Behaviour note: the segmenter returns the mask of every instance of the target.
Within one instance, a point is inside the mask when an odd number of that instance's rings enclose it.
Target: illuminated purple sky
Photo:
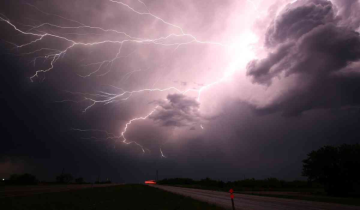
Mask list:
[[[301,161],[310,151],[327,144],[356,143],[359,138],[360,62],[360,4],[358,0],[273,0],[211,0],[188,0],[184,1],[170,0],[98,0],[54,1],[19,0],[0,3],[1,59],[3,100],[1,109],[5,110],[2,131],[8,140],[0,150],[0,176],[7,176],[11,173],[29,171],[44,179],[50,179],[64,167],[68,172],[91,179],[100,175],[120,181],[139,181],[152,176],[155,168],[160,168],[162,177],[183,177],[202,178],[206,176],[226,180],[240,179],[245,177],[296,179],[301,178]]]

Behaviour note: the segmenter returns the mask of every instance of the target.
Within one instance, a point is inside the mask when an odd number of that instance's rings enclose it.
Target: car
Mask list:
[[[144,182],[146,183],[144,184],[156,184],[156,181],[154,180],[149,180]]]

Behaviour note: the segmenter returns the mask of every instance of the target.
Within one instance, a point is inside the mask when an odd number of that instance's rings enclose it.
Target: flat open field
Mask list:
[[[76,210],[84,209],[88,210],[93,209],[105,210],[110,209],[123,210],[127,209],[135,210],[139,209],[144,210],[152,209],[159,210],[166,209],[183,210],[202,209],[219,210],[224,209],[214,205],[192,199],[184,196],[178,195],[155,188],[143,185],[121,185],[119,186],[112,186],[83,189],[76,190],[74,189],[63,192],[54,192],[54,190],[59,190],[61,186],[52,186],[53,188],[52,193],[46,192],[39,192],[36,194],[19,195],[10,197],[5,197],[0,198],[0,209],[9,210],[22,210],[26,209],[33,210]],[[27,187],[20,187],[15,189],[18,191]],[[30,186],[27,190],[31,190]],[[7,188],[8,193],[10,188]],[[33,189],[37,187],[32,187]]]
[[[1,186],[0,189],[0,200],[1,198],[12,197],[23,196],[39,194],[46,193],[59,192],[75,190],[84,189],[103,187],[117,186],[119,184],[95,184],[97,185],[89,184],[85,184],[81,185],[44,185],[22,186]]]
[[[328,203],[308,201],[289,199],[270,197],[252,195],[236,194],[235,192],[235,198],[234,198],[236,210],[302,210],[360,210],[360,207],[356,206],[345,205]],[[158,185],[154,185],[154,187],[179,194],[189,196],[195,199],[207,202],[216,204],[225,208],[231,208],[230,194],[226,192],[215,191],[196,189],[175,187]]]

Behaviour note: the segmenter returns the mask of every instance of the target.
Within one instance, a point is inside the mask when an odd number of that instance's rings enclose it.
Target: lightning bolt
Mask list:
[[[166,157],[163,152],[160,146],[160,150],[161,156],[162,158],[166,158]]]
[[[106,76],[112,69],[113,63],[117,60],[131,55],[133,52],[125,56],[122,55],[122,50],[125,44],[130,43],[141,45],[142,44],[151,44],[163,47],[174,47],[175,50],[182,46],[193,44],[201,44],[212,45],[220,47],[231,48],[232,46],[216,42],[200,40],[193,35],[185,32],[185,30],[179,26],[169,22],[151,13],[149,9],[145,3],[139,0],[137,1],[146,8],[146,12],[142,12],[121,1],[112,0],[108,0],[108,2],[124,7],[136,14],[142,16],[147,16],[156,20],[169,27],[176,29],[179,33],[173,33],[153,39],[132,36],[126,32],[113,29],[107,29],[100,27],[87,25],[75,20],[69,19],[65,17],[45,12],[33,5],[26,3],[26,5],[43,14],[49,16],[53,16],[77,25],[78,26],[63,26],[45,22],[38,25],[32,25],[18,24],[22,27],[26,27],[27,30],[22,29],[4,15],[0,14],[0,22],[6,23],[15,31],[22,35],[33,37],[33,40],[26,43],[20,44],[11,43],[17,50],[24,49],[42,42],[47,38],[51,38],[68,43],[64,49],[43,48],[20,54],[21,55],[35,55],[39,53],[46,53],[35,57],[32,61],[35,67],[37,59],[42,59],[49,62],[48,68],[36,70],[34,74],[29,78],[32,82],[41,75],[46,73],[54,69],[57,62],[71,50],[76,47],[91,47],[109,44],[118,45],[117,53],[111,58],[99,62],[89,63],[82,66],[85,67],[96,66],[95,70],[87,74],[78,76],[85,78],[95,76]],[[114,93],[101,91],[94,93],[88,93],[65,91],[70,94],[81,96],[82,100],[78,101],[72,100],[63,100],[57,102],[73,102],[78,103],[84,101],[91,102],[82,112],[85,112],[97,104],[108,104],[120,101],[125,101],[134,95],[146,92],[157,92],[174,91],[183,94],[193,92],[197,93],[196,99],[200,102],[202,92],[222,82],[231,76],[235,70],[230,71],[221,78],[198,89],[190,88],[185,90],[181,90],[175,87],[159,88],[149,88],[137,90],[123,90],[122,88],[111,86],[121,93]],[[115,34],[120,40],[113,40],[109,39],[92,42],[83,42],[72,39],[66,36],[71,34],[80,35],[89,35],[89,33],[82,34],[78,33],[63,33],[43,32],[43,28],[51,28],[63,31],[70,30],[80,30],[97,31],[103,33]],[[89,129],[71,129],[80,132],[99,132],[105,134],[107,139],[122,139],[121,143],[128,144],[134,144],[140,147],[144,154],[147,149],[137,142],[126,140],[126,133],[133,122],[144,120],[148,119],[152,114],[156,112],[157,106],[151,112],[144,116],[131,119],[126,123],[119,136],[103,130]],[[140,70],[130,72],[123,77],[125,81],[134,73]],[[250,3],[257,9],[254,1],[246,0]],[[160,149],[161,157],[166,158],[161,148]],[[176,41],[171,41],[174,37]],[[204,129],[203,125],[199,126]]]
[[[62,50],[58,50],[58,52],[44,56],[44,58],[49,59],[50,57],[50,67],[46,69],[36,71],[34,75],[30,77],[31,81],[41,73],[47,73],[53,69],[55,64],[61,56],[65,56],[68,51],[77,46],[93,46],[110,43],[111,44],[116,44],[120,45],[118,53],[111,59],[96,63],[100,67],[95,71],[83,77],[87,77],[99,72],[104,64],[112,64],[115,60],[119,58],[123,44],[127,43],[144,44],[150,43],[158,45],[167,46],[176,46],[176,48],[185,45],[193,43],[204,44],[211,44],[213,45],[226,46],[220,43],[200,41],[195,37],[193,35],[184,33],[183,29],[180,27],[165,21],[157,16],[156,16],[151,13],[142,13],[134,9],[128,5],[122,2],[118,1],[108,0],[111,2],[119,4],[124,6],[128,8],[137,14],[142,15],[148,15],[160,21],[169,26],[174,27],[180,30],[182,34],[170,34],[164,37],[160,37],[156,39],[148,39],[133,37],[126,33],[112,29],[104,29],[100,27],[88,26],[73,20],[67,19],[67,20],[81,24],[81,26],[73,27],[61,26],[49,23],[43,23],[36,26],[32,26],[29,30],[25,31],[20,29],[10,21],[0,16],[0,21],[5,22],[12,27],[16,31],[24,35],[28,35],[38,37],[34,40],[24,44],[15,46],[17,49],[24,48],[35,44],[43,40],[47,37],[51,37],[66,41],[71,45]],[[59,29],[90,29],[99,30],[103,32],[109,32],[124,36],[128,38],[120,41],[108,40],[87,43],[83,42],[77,42],[69,38],[51,33],[40,33],[30,32],[41,28],[45,26],[53,27]],[[188,37],[191,39],[188,41],[184,41],[172,43],[165,43],[163,42],[173,37]],[[100,75],[103,76],[107,73]],[[94,65],[93,63],[88,65]],[[41,10],[37,9],[43,13]],[[59,16],[63,19],[63,17]]]
[[[141,147],[142,151],[145,153],[145,151],[143,147],[144,146],[142,146],[136,142],[132,141],[128,142],[125,136],[125,134],[128,128],[131,124],[132,122],[140,120],[145,120],[149,117],[156,111],[157,107],[155,107],[153,111],[152,111],[147,115],[144,117],[140,117],[131,119],[127,124],[126,122],[126,124],[122,132],[121,131],[121,135],[123,139],[122,143],[129,144],[133,143]]]

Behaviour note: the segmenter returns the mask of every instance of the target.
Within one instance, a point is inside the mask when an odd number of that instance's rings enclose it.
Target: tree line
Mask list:
[[[196,187],[200,187],[204,189],[214,189],[227,191],[231,188],[237,191],[252,191],[275,190],[280,190],[286,189],[294,191],[302,191],[302,189],[310,189],[308,188],[317,189],[324,187],[320,183],[303,181],[299,180],[292,181],[288,181],[280,180],[276,178],[258,179],[253,178],[234,181],[225,182],[220,180],[214,180],[207,177],[207,178],[199,180],[195,180],[186,178],[165,179],[158,181],[158,184],[169,185],[185,186],[192,187],[190,186]]]
[[[275,178],[270,178],[261,180],[251,179],[247,179],[230,182],[225,182],[208,178],[200,180],[194,180],[186,178],[182,178],[166,179],[158,181],[159,184],[195,187],[206,189],[214,189],[227,191],[228,189],[232,188],[236,191],[243,191],[250,190],[254,191],[263,190],[274,190],[309,191],[316,192],[316,189],[321,189],[331,196],[351,196],[360,197],[360,144],[348,145],[350,144],[345,144],[338,146],[325,146],[308,154],[306,159],[303,160],[303,165],[302,176],[307,177],[307,181],[289,181],[279,180]]]
[[[6,185],[27,185],[48,184],[91,184],[91,182],[86,182],[84,178],[82,177],[74,178],[71,174],[67,173],[63,173],[57,176],[56,177],[56,181],[51,182],[39,181],[36,176],[33,175],[28,173],[23,173],[25,174],[14,174],[12,175],[7,179],[2,180],[2,183]],[[93,183],[98,184],[108,184],[113,183],[109,180],[103,181],[97,180],[97,181]]]

